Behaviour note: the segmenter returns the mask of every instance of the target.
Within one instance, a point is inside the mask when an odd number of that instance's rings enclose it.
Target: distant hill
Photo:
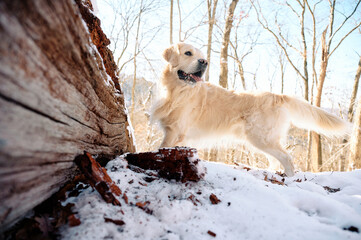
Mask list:
[[[147,80],[145,78],[141,77],[142,78],[137,78],[136,82],[135,95],[135,101],[137,105],[139,104],[143,105],[152,94],[154,90],[155,87],[155,83]],[[133,84],[133,75],[126,75],[128,76],[119,77],[121,78],[122,88],[124,92],[124,96],[126,103],[127,107],[131,106],[131,99]]]

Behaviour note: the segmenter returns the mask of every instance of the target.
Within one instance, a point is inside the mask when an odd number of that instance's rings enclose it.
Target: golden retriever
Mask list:
[[[302,100],[285,95],[274,94],[269,92],[257,93],[236,93],[203,81],[202,76],[206,69],[208,64],[200,50],[188,44],[179,43],[169,47],[164,51],[163,56],[168,63],[162,74],[161,80],[167,91],[167,96],[158,101],[153,110],[153,118],[160,122],[165,134],[161,147],[169,147],[185,145],[191,140],[205,138],[219,138],[223,136],[245,141],[267,155],[276,159],[283,165],[286,175],[294,176],[294,167],[290,156],[283,148],[280,143],[281,139],[286,136],[291,123],[298,127],[315,131],[329,136],[346,134],[349,130],[349,124],[335,116]]]

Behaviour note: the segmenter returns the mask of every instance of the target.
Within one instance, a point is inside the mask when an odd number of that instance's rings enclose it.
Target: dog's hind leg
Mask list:
[[[293,165],[291,156],[280,147],[276,148],[271,148],[263,149],[261,150],[272,157],[276,158],[282,165],[284,168],[285,172],[288,177],[290,177],[294,176],[294,165]]]
[[[269,156],[274,158],[278,160],[282,165],[284,168],[285,172],[288,177],[290,177],[294,176],[294,166],[292,162],[291,156],[281,147],[279,143],[266,143],[264,139],[259,139],[252,137],[253,138],[248,138],[248,141],[255,147],[263,152]]]
[[[280,167],[280,161],[279,161],[273,157],[267,156],[267,159],[269,163],[269,165],[268,169],[273,170],[271,171],[276,171],[280,169],[281,165]]]

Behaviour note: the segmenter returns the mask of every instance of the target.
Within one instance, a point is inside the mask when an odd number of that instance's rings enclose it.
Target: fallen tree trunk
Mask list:
[[[37,0],[6,0],[0,2],[0,170],[0,232],[7,228],[34,207],[49,197],[74,175],[75,165],[73,161],[76,156],[86,151],[93,155],[101,154],[110,157],[134,150],[122,93],[113,69],[115,65],[110,53],[106,47],[109,41],[99,27],[100,22],[77,0],[75,5],[72,0],[53,1]],[[88,15],[88,20],[83,16]]]

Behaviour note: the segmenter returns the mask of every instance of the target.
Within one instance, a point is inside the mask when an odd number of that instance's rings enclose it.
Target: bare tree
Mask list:
[[[215,17],[218,0],[213,0],[215,1],[209,0],[207,0],[208,14],[208,33],[207,52],[207,61],[209,64],[211,59],[212,41],[213,29],[215,22]],[[209,71],[210,67],[208,65],[205,76],[205,81],[209,82]]]
[[[311,91],[311,95],[310,100],[312,104],[313,98],[314,86],[317,82],[317,78],[316,65],[315,66],[316,60],[316,33],[317,35],[316,28],[316,20],[314,12],[315,12],[316,6],[322,1],[319,1],[314,4],[312,10],[309,4],[308,0],[305,2],[311,16],[312,20],[312,63],[311,61],[312,69],[312,78]]]
[[[361,167],[361,98],[359,98],[358,104],[355,117],[353,132],[350,142],[350,154],[348,160],[348,170],[356,169],[360,169]]]
[[[257,19],[261,26],[273,36],[276,41],[277,45],[281,48],[285,55],[287,60],[298,75],[302,78],[304,85],[304,96],[305,100],[309,101],[309,81],[308,72],[307,65],[308,67],[307,48],[307,43],[305,35],[305,23],[304,25],[305,17],[305,9],[306,11],[305,1],[301,2],[300,0],[297,0],[297,4],[298,4],[301,10],[297,11],[291,4],[286,3],[286,5],[292,13],[296,15],[299,20],[300,28],[301,43],[300,49],[296,48],[285,36],[286,34],[283,32],[278,20],[278,16],[276,13],[274,21],[274,25],[278,29],[272,29],[269,24],[268,21],[262,13],[262,9],[258,1],[250,0],[251,3],[256,13]],[[303,63],[303,67],[298,67],[296,63],[300,56]],[[292,58],[290,51],[293,51],[293,53],[296,53],[295,58]]]
[[[344,40],[355,30],[361,25],[361,21],[354,27],[347,32],[339,41],[336,46],[332,48],[332,43],[335,36],[345,25],[345,24],[352,16],[356,11],[361,1],[359,0],[351,12],[338,27],[334,32],[334,22],[335,14],[336,0],[329,0],[329,23],[326,27],[322,34],[321,39],[321,43],[322,51],[320,73],[318,79],[317,90],[316,95],[314,101],[314,106],[320,107],[321,103],[321,98],[324,84],[326,76],[328,63],[331,56]],[[320,168],[322,165],[322,151],[321,140],[320,135],[312,131],[311,137],[312,136],[311,153],[313,165],[317,163]]]
[[[279,47],[283,52],[288,62],[299,76],[302,78],[303,82],[304,91],[303,95],[306,101],[310,100],[309,97],[309,85],[308,64],[308,60],[307,43],[305,33],[305,18],[306,6],[310,11],[313,23],[312,59],[313,79],[317,78],[316,77],[315,65],[316,33],[316,22],[314,16],[314,10],[312,11],[307,1],[303,0],[304,1],[297,0],[296,2],[299,7],[297,10],[291,5],[287,1],[286,4],[288,10],[292,12],[298,18],[299,22],[301,40],[302,44],[301,44],[300,48],[296,48],[285,36],[288,35],[283,32],[276,15],[274,21],[277,29],[272,29],[268,23],[261,10],[261,7],[258,2],[251,1],[251,2],[256,12],[258,21],[264,29],[268,31],[274,38],[276,42]],[[308,159],[311,159],[311,150],[312,136],[309,132],[308,143]],[[303,65],[302,67],[297,66],[296,62],[301,58]],[[311,163],[308,164],[309,169],[307,170],[311,170]],[[313,6],[315,10],[315,8],[318,3]]]
[[[183,22],[195,15],[195,11],[197,11],[203,3],[202,1],[191,10],[187,11],[187,15],[182,18],[181,6],[179,0],[176,1],[178,1],[179,21],[179,42],[183,42],[186,40],[195,33],[198,28],[205,24],[206,24],[207,12],[205,12],[195,21],[191,21],[193,22],[187,25],[189,26],[186,30],[182,30],[183,28]]]
[[[133,82],[132,93],[131,100],[132,98],[131,113],[131,117],[133,120],[134,116],[135,100],[134,102],[135,96],[136,81],[137,75],[137,66],[136,57],[138,52],[139,46],[139,32],[141,20],[141,16],[144,10],[143,7],[143,0],[141,0],[139,11],[137,26],[135,41],[134,50],[133,64],[134,64]]]
[[[285,6],[299,19],[300,33],[300,48],[296,48],[286,37],[287,35],[279,23],[277,13],[275,16],[275,25],[277,29],[272,28],[262,13],[260,3],[250,0],[256,12],[258,21],[264,29],[268,31],[273,36],[276,41],[278,46],[282,49],[288,61],[298,75],[303,79],[304,85],[304,98],[313,102],[314,105],[320,107],[321,103],[321,99],[324,83],[326,76],[329,59],[334,52],[347,37],[356,29],[360,26],[361,22],[358,22],[353,28],[346,30],[346,34],[344,34],[336,44],[332,45],[335,35],[340,33],[340,29],[345,29],[347,21],[354,15],[361,1],[358,1],[349,15],[344,14],[340,11],[336,11],[345,18],[334,32],[334,20],[335,14],[336,0],[329,0],[329,22],[322,32],[320,41],[321,48],[320,71],[318,77],[315,69],[316,57],[316,47],[317,43],[316,38],[317,34],[316,29],[320,28],[317,24],[315,17],[316,8],[321,1],[316,2],[311,9],[311,7],[308,0],[297,0],[291,4],[286,1]],[[312,90],[314,82],[317,85],[316,94],[313,100],[309,96],[308,53],[305,24],[306,10],[308,10],[312,19]],[[309,136],[309,157],[311,161],[309,165],[313,171],[318,171],[322,164],[322,148],[320,140],[320,136],[312,132]],[[298,67],[296,63],[298,59],[302,59],[302,66]],[[291,51],[298,54],[291,55]]]
[[[230,35],[232,27],[234,13],[238,0],[232,0],[228,8],[227,15],[227,17],[224,29],[223,36],[220,59],[220,72],[219,83],[222,87],[227,88],[228,88],[228,61],[227,63],[228,55],[228,48],[230,41]],[[209,155],[209,159],[212,161],[216,161],[218,157],[218,148],[212,148]],[[205,153],[208,154],[207,150]]]
[[[220,72],[219,83],[221,87],[227,88],[228,86],[228,48],[230,40],[230,35],[234,17],[233,19],[235,9],[238,2],[238,0],[232,0],[231,4],[230,4],[228,9],[226,23],[224,28],[223,39],[221,48],[220,63]]]
[[[323,87],[326,76],[328,63],[331,56],[344,40],[355,30],[361,25],[361,21],[355,26],[351,29],[347,31],[345,35],[339,40],[335,47],[332,47],[333,40],[336,35],[345,25],[348,20],[353,16],[357,9],[361,1],[359,0],[353,9],[353,10],[344,20],[338,27],[334,32],[334,20],[335,14],[336,0],[329,0],[330,13],[329,14],[329,23],[326,27],[322,34],[321,41],[322,45],[322,49],[321,64],[319,77],[317,87],[317,93],[315,99],[314,105],[319,107],[321,103],[321,99]],[[328,31],[328,37],[326,36]]]
[[[208,32],[207,51],[207,61],[209,65],[208,66],[206,70],[205,77],[205,81],[208,82],[209,80],[209,76],[211,57],[212,45],[213,27],[214,29],[216,11],[218,0],[213,0],[215,1],[209,0],[207,0],[207,4],[208,22]],[[210,150],[206,149],[203,152],[204,158],[207,159],[209,158],[209,151]],[[217,155],[213,153],[213,157]]]
[[[116,63],[118,67],[116,74],[119,75],[124,69],[124,67],[134,61],[134,57],[138,56],[152,41],[155,35],[159,32],[160,28],[156,29],[151,29],[151,31],[147,32],[143,30],[138,35],[138,47],[136,52],[135,52],[128,48],[132,47],[134,41],[133,34],[136,30],[138,21],[140,16],[138,7],[141,2],[137,3],[136,8],[134,3],[130,1],[126,1],[106,0],[105,2],[112,8],[114,17],[113,23],[111,26],[109,37],[112,43],[112,52],[116,60]],[[146,15],[153,10],[155,6],[159,4],[156,0],[144,0],[142,3],[142,15]],[[140,44],[143,40],[148,40],[146,43]]]
[[[138,11],[134,9],[132,5],[128,2],[122,2],[121,4],[113,0],[107,0],[106,3],[113,9],[114,13],[114,18],[109,37],[112,43],[112,52],[115,57],[117,57],[116,63],[118,67],[117,71],[117,75],[122,71],[125,65],[129,63],[133,60],[133,56],[127,57],[127,53],[131,36],[131,32],[136,24],[138,17]]]
[[[314,4],[312,10],[308,1],[308,0],[305,1],[305,2],[308,9],[310,13],[312,20],[312,75],[311,94],[310,101],[313,102],[313,97],[314,87],[316,83],[317,85],[317,74],[315,65],[316,59],[316,20],[314,12],[315,12],[316,6],[322,1],[319,1]],[[320,137],[320,136],[313,135],[312,131],[308,131],[307,156],[308,156],[307,163],[307,170],[318,170],[318,159],[322,157],[322,155],[316,155],[316,157],[317,161],[312,161],[312,159],[315,159],[315,156],[312,157],[312,150],[311,152],[312,144],[312,140],[317,141],[319,141]],[[318,150],[320,150],[316,152],[318,154],[322,150],[320,145]]]
[[[229,54],[228,56],[230,57],[236,62],[238,71],[236,71],[240,77],[243,90],[246,90],[245,69],[244,71],[243,63],[246,57],[250,55],[253,51],[253,50],[256,45],[258,40],[259,34],[254,32],[248,32],[247,37],[247,43],[243,43],[239,38],[238,33],[238,31],[241,25],[242,20],[243,20],[248,17],[249,12],[251,8],[246,12],[242,11],[241,12],[238,18],[233,18],[238,20],[234,28],[234,37],[233,41],[230,41],[231,48],[233,49],[233,54]],[[243,29],[243,27],[241,31],[245,31]],[[241,45],[242,47],[239,46]],[[235,87],[234,85],[233,88]]]

